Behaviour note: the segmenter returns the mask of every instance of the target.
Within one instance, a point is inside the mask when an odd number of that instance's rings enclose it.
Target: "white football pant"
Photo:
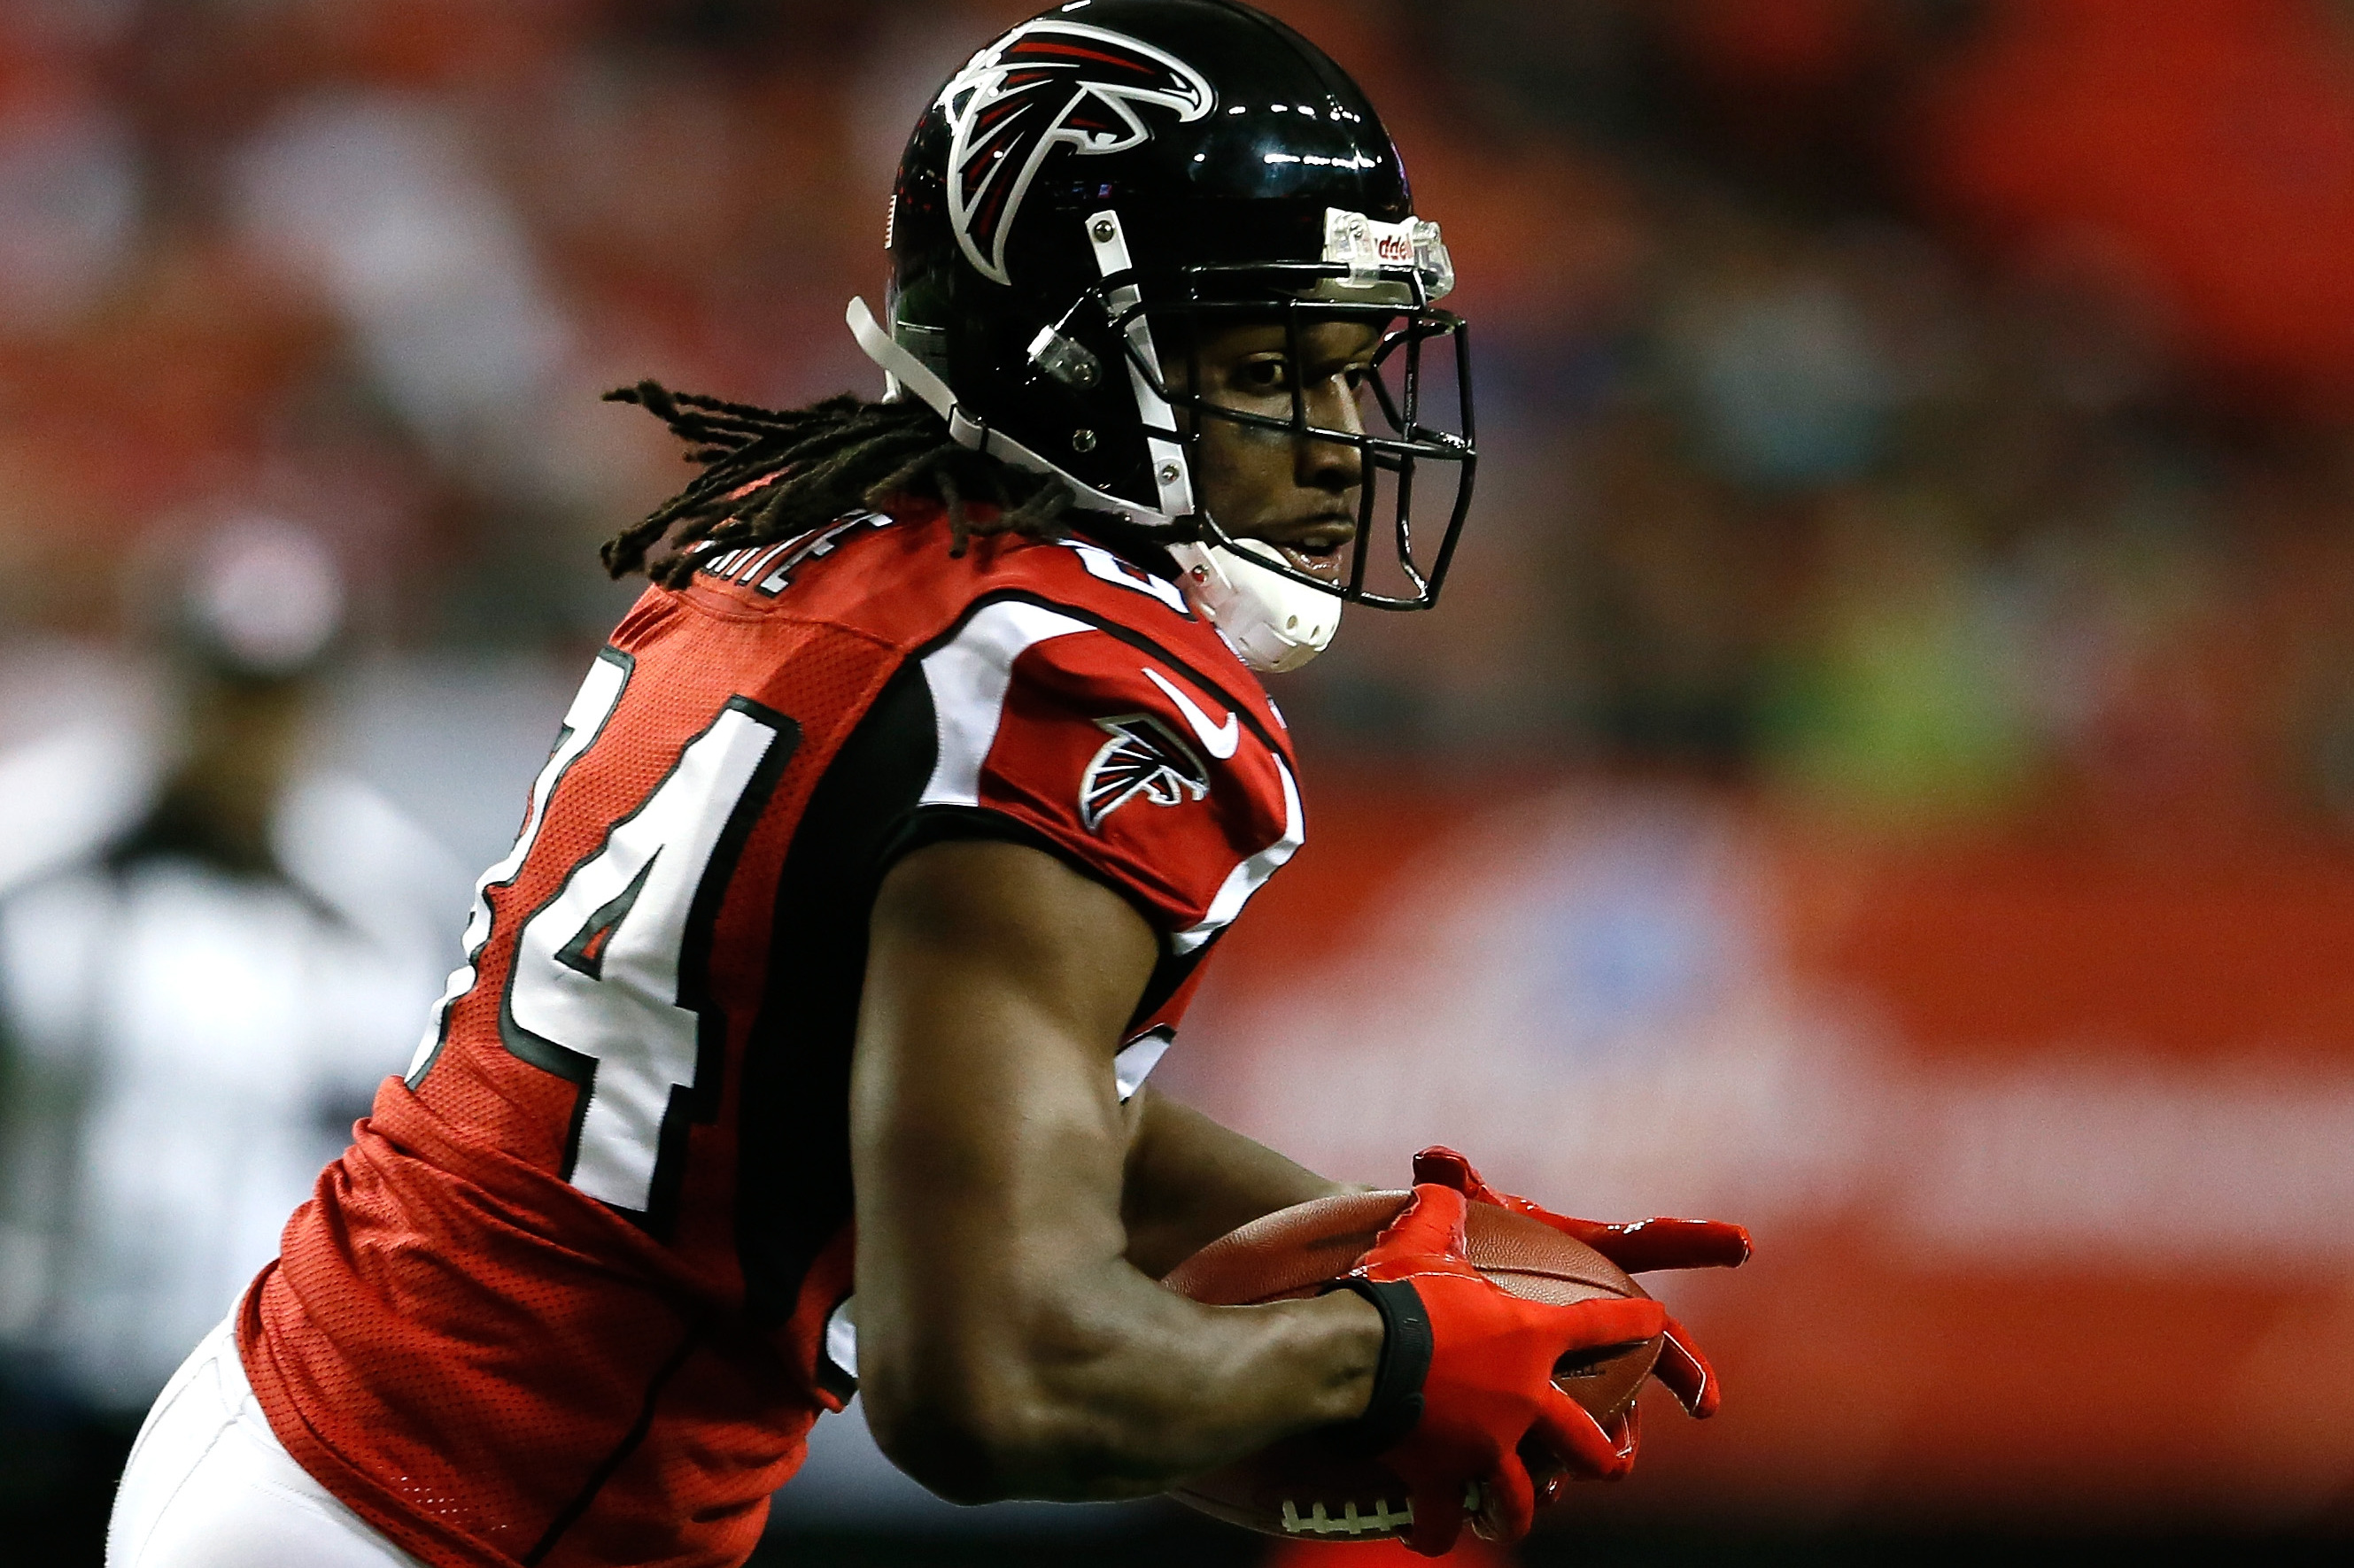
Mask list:
[[[205,1337],[158,1396],[135,1442],[114,1502],[107,1543],[106,1568],[420,1568],[302,1469],[274,1436],[241,1368],[231,1317]]]

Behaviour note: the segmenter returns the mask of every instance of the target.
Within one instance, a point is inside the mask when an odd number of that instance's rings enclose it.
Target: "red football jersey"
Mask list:
[[[852,1281],[847,1086],[873,895],[895,857],[941,837],[1000,836],[1039,845],[1123,892],[1162,934],[1162,957],[1113,1065],[1125,1094],[1166,1047],[1212,942],[1302,841],[1302,811],[1284,725],[1256,680],[1172,586],[1094,545],[987,537],[954,559],[938,512],[857,515],[788,544],[713,556],[684,590],[650,589],[615,631],[568,710],[512,853],[482,876],[460,969],[409,1076],[389,1080],[242,1305],[242,1359],[275,1432],[307,1470],[401,1547],[433,1565],[735,1564],[748,1554],[819,1412],[840,1407],[852,1384],[823,1351],[827,1322]]]

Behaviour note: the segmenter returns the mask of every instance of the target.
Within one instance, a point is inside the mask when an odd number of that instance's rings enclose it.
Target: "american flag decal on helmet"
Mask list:
[[[1090,832],[1099,831],[1101,823],[1120,807],[1140,797],[1157,806],[1169,807],[1206,797],[1211,785],[1205,767],[1193,747],[1152,715],[1135,714],[1095,721],[1110,737],[1097,753],[1083,776],[1079,800],[1082,820]]]
[[[1055,18],[1041,18],[1021,26],[974,57],[944,90],[938,103],[952,129],[947,175],[950,222],[966,257],[982,275],[1001,284],[1010,283],[1004,253],[1019,207],[1054,147],[1067,146],[1078,156],[1122,152],[1146,143],[1152,133],[1139,107],[1174,111],[1182,123],[1199,120],[1215,106],[1215,92],[1199,71],[1171,55],[1108,29]]]

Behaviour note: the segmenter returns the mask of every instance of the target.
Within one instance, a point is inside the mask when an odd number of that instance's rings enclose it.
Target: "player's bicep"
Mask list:
[[[856,1196],[862,1377],[870,1401],[986,1398],[991,1360],[1022,1359],[1028,1348],[999,1340],[1032,1332],[1059,1281],[1122,1254],[1120,1200],[1127,1133],[1108,1064],[1155,963],[1159,945],[1151,929],[1125,898],[1040,850],[986,841],[939,842],[907,855],[886,875],[874,910],[851,1095],[852,1150]]]

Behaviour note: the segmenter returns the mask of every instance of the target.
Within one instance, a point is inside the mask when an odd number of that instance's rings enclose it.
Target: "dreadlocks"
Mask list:
[[[1021,471],[954,442],[942,418],[917,400],[875,404],[844,394],[797,410],[780,411],[672,391],[651,379],[605,394],[605,400],[643,406],[692,447],[685,458],[705,471],[682,492],[602,546],[602,561],[615,578],[641,569],[663,586],[681,587],[705,553],[788,540],[831,522],[861,504],[882,508],[894,498],[938,499],[947,508],[954,555],[962,556],[971,535],[1013,533],[1037,538],[1059,538],[1071,494],[1062,481]],[[972,516],[967,500],[993,504],[994,514]],[[673,548],[650,563],[649,555],[667,538]]]

